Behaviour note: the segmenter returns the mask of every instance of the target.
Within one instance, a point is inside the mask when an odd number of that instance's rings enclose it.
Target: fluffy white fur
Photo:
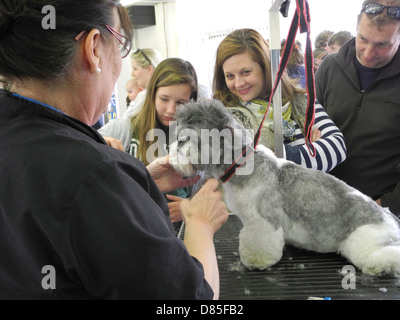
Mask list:
[[[339,252],[363,272],[370,275],[379,275],[387,273],[400,277],[400,231],[398,221],[387,209],[382,208],[371,199],[343,182],[330,175],[317,170],[307,169],[288,161],[276,158],[271,150],[259,144],[252,160],[255,166],[246,174],[235,174],[224,186],[224,199],[229,209],[238,215],[243,223],[239,238],[239,251],[242,263],[247,267],[253,269],[265,269],[280,261],[285,243],[301,248],[318,252]],[[233,142],[238,135],[238,130],[242,130],[222,104],[216,101],[203,101],[198,103],[192,102],[180,108],[177,114],[178,125],[177,129],[178,141],[171,144],[171,162],[175,168],[186,175],[192,175],[199,171],[204,171],[207,176],[220,177],[230,165],[223,162],[224,153],[239,151],[244,144],[249,144],[249,136],[244,134],[239,146]],[[201,129],[217,129],[221,131],[228,128],[232,133],[232,138],[224,141],[222,145],[201,140]],[[181,139],[180,134],[185,128],[197,132],[199,141],[195,139]],[[210,158],[206,162],[200,155],[207,147],[210,154],[219,154],[221,162]]]

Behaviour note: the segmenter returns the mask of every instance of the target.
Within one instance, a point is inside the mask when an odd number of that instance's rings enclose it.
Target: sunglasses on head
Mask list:
[[[380,14],[385,10],[383,9],[387,9],[387,15],[390,17],[394,19],[400,20],[400,7],[392,6],[387,6],[376,3],[368,3],[363,6],[363,7],[361,11],[367,13],[365,14],[378,15]]]
[[[139,49],[137,49],[134,54],[138,54],[139,53],[143,55],[143,56],[149,64],[149,65],[153,65],[151,61],[148,57],[144,52],[143,50]]]

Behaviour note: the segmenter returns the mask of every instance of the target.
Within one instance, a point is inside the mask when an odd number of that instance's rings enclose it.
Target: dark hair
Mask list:
[[[66,77],[78,47],[75,37],[81,32],[96,29],[100,30],[102,35],[107,39],[112,36],[105,27],[106,23],[111,25],[113,20],[113,8],[117,8],[121,21],[121,27],[128,39],[132,39],[133,28],[125,8],[121,6],[118,0],[1,0],[0,7],[0,75],[7,81],[15,79],[33,78],[43,80],[51,80]],[[41,24],[46,15],[42,10],[47,5],[53,6],[56,14],[56,29],[44,29]]]

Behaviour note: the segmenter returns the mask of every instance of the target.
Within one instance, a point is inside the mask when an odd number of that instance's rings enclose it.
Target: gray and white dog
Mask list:
[[[330,252],[338,252],[366,274],[379,275],[387,273],[400,277],[400,231],[398,222],[390,212],[376,204],[373,200],[335,177],[317,170],[307,169],[289,161],[277,158],[271,150],[259,145],[256,151],[246,163],[249,170],[235,173],[224,185],[224,200],[228,208],[239,216],[243,224],[239,237],[239,251],[242,264],[251,269],[265,269],[281,260],[285,243],[301,248],[323,253]],[[223,105],[216,101],[204,101],[200,102],[190,102],[177,110],[177,139],[170,147],[170,160],[175,169],[188,176],[204,171],[205,175],[217,178],[224,174],[232,162],[226,164],[226,155],[241,154],[243,145],[251,143],[252,138],[233,118]]]

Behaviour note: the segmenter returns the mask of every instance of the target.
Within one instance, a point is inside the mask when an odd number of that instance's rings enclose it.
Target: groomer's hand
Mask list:
[[[191,200],[185,199],[182,200],[180,206],[182,214],[186,224],[188,225],[192,223],[201,224],[210,228],[210,232],[214,233],[228,220],[228,212],[224,202],[222,200],[222,193],[216,189],[218,189],[218,181],[215,179],[209,179],[203,186],[195,196]]]
[[[192,178],[185,179],[173,168],[169,162],[169,157],[168,155],[164,157],[155,160],[147,166],[147,169],[156,183],[161,192],[165,193],[176,189],[185,187],[193,185],[200,179],[200,176],[196,176]]]

